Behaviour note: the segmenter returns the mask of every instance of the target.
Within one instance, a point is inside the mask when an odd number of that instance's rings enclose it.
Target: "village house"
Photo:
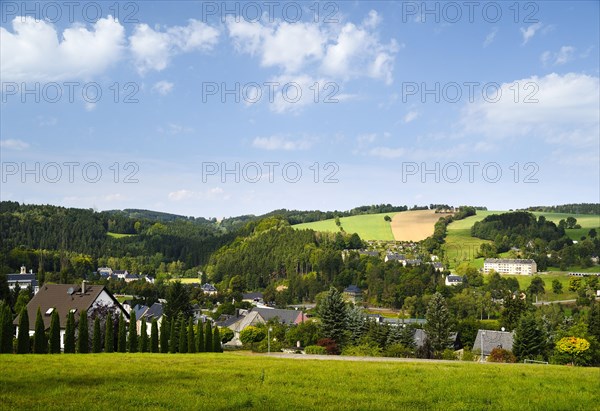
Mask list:
[[[502,259],[491,258],[485,259],[484,263],[483,272],[486,274],[493,270],[500,274],[534,275],[537,271],[537,266],[535,261],[531,259]]]
[[[459,285],[463,283],[463,277],[455,275],[447,275],[445,279],[445,285],[448,286],[454,286]]]
[[[40,309],[43,317],[45,330],[50,329],[51,316],[55,309],[58,313],[60,322],[60,342],[62,349],[64,345],[65,329],[69,312],[74,312],[76,327],[79,320],[80,313],[85,310],[90,314],[90,311],[96,308],[106,307],[115,311],[118,316],[122,312],[128,320],[129,315],[115,298],[104,286],[98,285],[88,285],[83,281],[81,285],[71,284],[51,284],[43,285],[38,292],[27,305],[27,311],[29,319],[29,335],[33,337],[35,330],[35,322],[38,308]],[[18,329],[19,317],[17,317],[13,324],[17,326],[17,335],[22,331]]]
[[[146,331],[149,336],[151,335],[151,328],[153,319],[157,320],[158,329],[160,330],[163,318],[163,304],[158,302],[153,304],[149,307],[145,306],[137,306],[136,313],[136,319],[137,323],[136,326],[138,333],[141,332],[141,326],[142,322],[146,322]]]
[[[359,288],[355,285],[350,285],[344,289],[343,292],[343,296],[345,300],[354,304],[361,302],[362,298],[362,292],[360,288]]]
[[[488,357],[494,348],[501,348],[512,352],[514,337],[514,333],[512,332],[488,330],[483,330],[479,329],[473,347],[473,351],[480,351],[484,360]]]
[[[209,296],[216,295],[218,292],[217,288],[213,285],[208,283],[206,283],[201,286],[201,289],[203,293],[209,295]]]
[[[20,273],[16,274],[7,274],[6,276],[9,290],[14,290],[17,286],[21,289],[25,289],[29,287],[33,290],[34,294],[37,294],[39,290],[38,282],[35,274],[31,269],[28,274],[25,266],[21,266]]]

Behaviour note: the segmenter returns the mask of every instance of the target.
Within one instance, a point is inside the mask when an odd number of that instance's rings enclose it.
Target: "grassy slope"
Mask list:
[[[477,211],[476,215],[451,223],[448,227],[448,233],[446,239],[445,249],[449,259],[450,268],[454,268],[462,261],[468,261],[477,268],[483,268],[483,259],[474,259],[475,255],[480,245],[489,241],[476,238],[470,236],[470,229],[475,222],[480,221],[487,216],[493,214],[505,213],[508,211]],[[588,230],[595,227],[600,235],[600,216],[594,215],[588,215],[557,213],[549,213],[533,212],[537,216],[544,215],[548,220],[558,223],[561,219],[565,219],[570,216],[575,217],[582,228],[577,230],[566,230],[568,235],[575,240],[579,240],[582,235],[587,235]],[[598,271],[598,266],[591,270]]]
[[[385,215],[392,217],[397,213],[381,213],[374,214],[345,217],[340,218],[340,222],[343,229],[348,233],[356,233],[364,240],[378,240],[393,241],[394,239],[389,223],[384,220]],[[339,228],[335,224],[335,219],[300,224],[293,226],[296,229],[311,229],[317,231],[334,232],[338,232]]]
[[[0,364],[0,408],[57,410],[76,409],[243,409],[340,409],[381,410],[386,409],[509,410],[554,409],[585,410],[598,409],[598,391],[599,369],[558,366],[417,362],[356,362],[278,359],[227,353],[186,355],[135,354],[59,355],[48,356],[3,355]]]
[[[118,233],[108,232],[107,235],[114,238],[120,238],[136,236],[136,234],[122,234]]]

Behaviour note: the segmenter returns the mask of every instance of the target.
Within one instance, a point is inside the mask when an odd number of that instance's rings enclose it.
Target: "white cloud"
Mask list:
[[[29,143],[27,143],[21,140],[15,139],[8,139],[6,140],[0,140],[0,147],[4,149],[13,150],[24,150],[30,147]]]
[[[289,151],[308,150],[313,144],[313,140],[308,138],[292,139],[280,136],[272,136],[268,137],[257,137],[253,140],[252,145],[253,147],[270,151],[277,150]]]
[[[493,27],[491,31],[486,37],[483,43],[483,47],[485,48],[489,46],[495,39],[496,36],[498,32],[498,28],[497,27]]]
[[[409,123],[415,120],[419,115],[420,114],[416,111],[412,110],[405,115],[403,119],[404,123]]]
[[[501,85],[502,96],[497,103],[490,103],[482,100],[468,105],[463,112],[461,122],[464,132],[493,139],[519,138],[539,139],[543,142],[585,148],[597,147],[600,133],[600,117],[598,113],[600,102],[599,78],[577,73],[570,73],[563,75],[553,73],[543,77],[530,77]],[[526,99],[538,101],[525,104]],[[515,90],[518,90],[517,102],[515,102]]]
[[[361,24],[346,23],[338,31],[324,24],[314,23],[298,23],[292,24],[278,20],[271,23],[262,23],[248,22],[242,19],[236,21],[232,18],[228,19],[226,25],[235,48],[238,52],[260,57],[262,67],[279,67],[286,75],[307,75],[315,77],[321,74],[344,80],[365,76],[391,83],[393,78],[393,67],[399,46],[393,38],[388,45],[381,43],[375,30],[382,19],[373,9]]]
[[[172,192],[168,193],[168,200],[176,202],[188,200],[226,200],[230,198],[230,195],[225,192],[221,187],[216,187],[201,191],[197,191],[182,189]]]
[[[0,36],[2,43],[0,50],[0,70],[3,76],[3,81],[49,81],[82,79],[89,80],[105,71],[121,58],[124,49],[125,35],[124,27],[115,19],[110,16],[100,19],[89,29],[81,24],[74,24],[59,34],[51,23],[28,16],[24,17],[18,16],[12,20],[13,33],[0,26]]]
[[[203,22],[191,18],[187,26],[172,26],[161,32],[160,27],[155,30],[146,24],[140,24],[136,25],[134,32],[129,38],[131,51],[133,54],[138,72],[143,74],[151,70],[160,71],[166,69],[174,55],[196,51],[210,52],[218,42],[219,31]]]
[[[173,90],[174,84],[170,82],[166,81],[163,80],[158,82],[153,85],[152,90],[153,90],[164,96],[168,94]]]
[[[528,43],[530,39],[531,39],[535,36],[536,32],[542,28],[542,23],[538,22],[529,26],[526,28],[520,28],[520,32],[521,32],[523,38],[522,45],[524,45]]]
[[[575,51],[575,48],[571,46],[562,46],[558,52],[553,53],[549,51],[545,51],[540,57],[540,59],[545,67],[550,64],[555,65],[560,65],[564,64],[573,59],[573,55]]]

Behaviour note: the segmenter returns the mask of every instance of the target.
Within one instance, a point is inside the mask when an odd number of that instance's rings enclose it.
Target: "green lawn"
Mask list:
[[[600,395],[598,388],[600,369],[549,365],[499,364],[485,364],[454,362],[369,362],[303,360],[272,358],[236,353],[173,355],[156,354],[36,355],[2,355],[0,363],[0,408],[8,410],[82,410],[132,409],[147,410],[236,410],[240,409],[275,410],[389,410],[394,409],[421,410],[432,409],[455,410],[598,410]]]
[[[490,243],[492,241],[471,237],[470,233],[470,229],[453,229],[447,231],[447,235],[443,247],[449,262],[449,268],[452,269],[459,265],[461,262],[466,261],[477,268],[483,268],[483,258],[475,258],[481,244],[486,243]],[[451,223],[449,227],[453,225],[455,223]],[[456,223],[461,222],[461,220]]]
[[[392,218],[396,213],[392,213],[386,213],[363,215],[340,218],[341,227],[348,233],[356,233],[364,240],[373,240],[394,241],[393,234],[389,223],[383,219],[387,215]],[[294,225],[293,228],[298,229],[311,229],[316,231],[333,232],[340,232],[339,228],[335,224],[335,219],[330,219],[321,221]]]
[[[110,232],[107,232],[108,236],[115,238],[122,238],[135,236],[138,234],[122,234]]]
[[[569,277],[568,272],[549,272],[547,273],[540,273],[536,274],[544,281],[545,294],[539,296],[538,300],[551,301],[573,299],[577,299],[577,293],[568,290],[569,284]],[[525,291],[529,286],[534,277],[535,276],[521,275],[507,275],[503,274],[502,277],[511,277],[515,278],[519,281],[520,289]],[[552,281],[558,279],[562,285],[562,293],[556,295],[552,290]]]

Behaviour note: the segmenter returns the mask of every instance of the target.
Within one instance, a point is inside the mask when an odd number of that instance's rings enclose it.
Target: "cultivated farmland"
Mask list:
[[[432,210],[417,210],[415,211],[409,211],[398,213],[393,217],[391,225],[392,230],[395,240],[400,241],[421,241],[433,234],[435,223],[442,217],[449,215],[450,214],[444,214],[436,213]]]

